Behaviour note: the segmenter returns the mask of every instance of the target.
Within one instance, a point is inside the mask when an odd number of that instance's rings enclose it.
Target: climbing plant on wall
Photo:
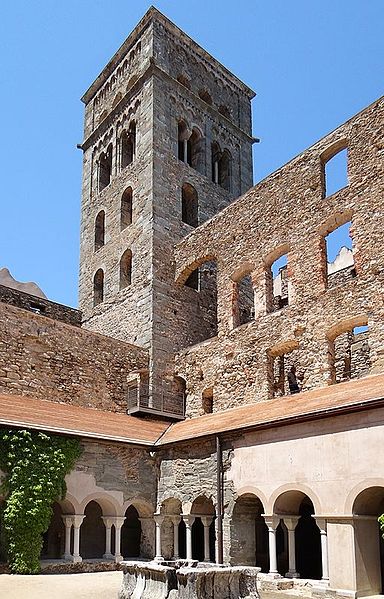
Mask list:
[[[384,514],[382,514],[378,519],[380,527],[381,533],[384,539]]]
[[[42,534],[48,529],[52,515],[52,503],[64,496],[66,489],[64,479],[81,453],[80,441],[76,439],[26,430],[0,430],[0,468],[6,475],[1,487],[7,498],[2,515],[2,530],[5,536],[6,549],[11,570],[13,573],[30,574],[38,572],[40,568],[39,561],[42,545]]]

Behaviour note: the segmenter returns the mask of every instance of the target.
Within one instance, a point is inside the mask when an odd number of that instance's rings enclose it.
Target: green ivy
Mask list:
[[[381,532],[384,539],[384,514],[380,515],[382,516],[379,516],[378,520],[380,527]]]
[[[6,475],[2,487],[6,500],[2,516],[2,532],[5,536],[6,550],[11,571],[20,574],[33,574],[40,570],[39,560],[43,542],[42,535],[48,528],[51,520],[53,502],[64,497],[66,491],[65,476],[73,467],[75,462],[81,453],[80,442],[76,439],[26,430],[0,430],[0,468]]]

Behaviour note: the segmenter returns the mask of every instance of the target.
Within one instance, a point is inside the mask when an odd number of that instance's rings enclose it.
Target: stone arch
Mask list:
[[[195,517],[192,526],[192,558],[201,561],[215,561],[215,507],[212,498],[202,495],[200,495],[193,500],[190,510],[190,515]]]
[[[203,256],[196,258],[187,265],[183,266],[176,274],[175,283],[179,286],[184,285],[187,280],[192,273],[204,263],[210,261],[216,261],[216,256],[212,253],[208,253]]]
[[[369,488],[382,487],[384,488],[384,478],[370,478],[360,482],[351,489],[348,494],[345,502],[344,509],[344,514],[348,515],[352,515],[355,502],[359,494]]]
[[[269,499],[267,506],[268,514],[276,514],[277,499],[287,493],[298,494],[295,498],[292,494],[290,497],[290,505],[297,506],[299,501],[306,495],[311,501],[314,507],[315,514],[321,514],[322,510],[320,501],[316,494],[308,487],[300,483],[294,485],[288,484],[283,485],[274,491],[274,492]]]
[[[227,511],[227,515],[232,518],[233,511],[236,501],[244,495],[253,495],[259,498],[263,506],[263,513],[267,513],[266,509],[268,505],[267,497],[259,488],[252,486],[245,486],[238,489],[235,496],[233,501],[231,501]]]
[[[131,505],[138,511],[140,517],[145,518],[149,518],[153,517],[154,511],[154,507],[149,501],[141,497],[137,497],[126,501],[123,505],[121,509],[122,516]]]
[[[253,275],[255,270],[255,267],[253,263],[249,261],[244,261],[234,272],[231,276],[232,285],[231,304],[232,328],[251,322],[255,317],[255,291]]]
[[[132,252],[128,247],[122,255],[120,259],[119,268],[119,290],[125,289],[127,287],[131,285],[132,279]]]
[[[253,493],[246,492],[237,496],[232,509],[230,531],[230,559],[231,565],[256,566],[261,567],[262,572],[269,572],[269,556],[268,529],[263,517],[265,508],[260,498]]]
[[[339,383],[351,379],[359,378],[368,374],[371,366],[370,357],[370,350],[368,324],[368,315],[361,314],[341,320],[328,329],[326,333],[328,345],[329,383],[332,384]],[[364,326],[364,330],[359,328]]]
[[[364,594],[367,594],[367,585],[369,588],[369,594],[382,594],[384,585],[384,542],[377,518],[384,513],[384,486],[375,486],[367,486],[356,495],[352,507],[352,511],[354,515],[354,528],[356,571],[356,581],[358,590],[364,590]]]
[[[80,532],[80,554],[84,559],[101,558],[105,551],[105,539],[106,541],[105,526],[103,520],[103,509],[101,502],[103,503],[105,510],[106,503],[100,497],[89,499],[86,503],[84,499],[84,508],[83,512],[85,516],[81,525]]]
[[[338,322],[328,329],[326,336],[329,341],[334,341],[337,336],[350,330],[356,327],[365,326],[368,324],[368,318],[366,314],[362,314],[354,316],[342,320]]]
[[[116,499],[111,495],[104,493],[95,492],[86,496],[82,501],[79,506],[80,514],[84,514],[86,506],[92,501],[97,502],[100,506],[103,516],[122,516],[122,507]]]

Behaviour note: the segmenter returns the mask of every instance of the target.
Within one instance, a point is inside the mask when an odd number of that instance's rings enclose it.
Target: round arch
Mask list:
[[[248,490],[237,496],[232,509],[230,531],[230,565],[255,566],[260,567],[262,572],[269,572],[269,552],[268,529],[263,517],[264,509],[264,505],[259,496],[252,492]]]
[[[180,286],[184,285],[191,273],[202,265],[206,262],[215,261],[217,264],[217,259],[213,253],[208,253],[200,257],[196,258],[188,264],[184,265],[180,268],[177,269],[176,274],[175,283]]]
[[[87,506],[92,500],[98,503],[102,511],[102,516],[122,516],[124,512],[122,507],[116,499],[112,496],[107,494],[99,493],[92,493],[84,498],[80,505],[80,514],[84,513]]]
[[[364,491],[370,488],[379,487],[384,487],[384,478],[374,478],[370,479],[366,479],[354,486],[348,494],[346,501],[345,500],[344,514],[349,515],[353,515],[354,511],[353,511],[356,500],[359,495]]]
[[[321,514],[322,512],[320,500],[314,492],[308,486],[301,484],[295,484],[294,486],[290,484],[285,484],[278,488],[271,496],[268,503],[268,513],[271,514],[279,513],[280,512],[276,512],[276,506],[279,506],[278,499],[287,493],[291,493],[293,494],[285,497],[289,500],[288,508],[297,506],[297,512],[292,512],[284,511],[280,513],[289,515],[293,515],[298,512],[298,506],[296,505],[301,503],[302,499],[306,496],[310,499],[314,507],[315,514]],[[297,494],[295,498],[294,494]]]
[[[124,516],[128,508],[132,506],[138,511],[139,517],[144,518],[149,518],[153,516],[154,512],[154,507],[150,502],[145,499],[139,497],[132,499],[126,501],[121,508],[121,514]]]

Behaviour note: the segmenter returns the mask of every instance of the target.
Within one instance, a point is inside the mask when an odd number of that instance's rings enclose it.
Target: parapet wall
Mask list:
[[[181,287],[191,272],[209,259],[217,261],[218,311],[218,336],[199,344],[185,349],[176,356],[176,371],[187,380],[187,415],[196,415],[202,411],[201,398],[203,390],[214,387],[214,411],[271,397],[270,358],[295,349],[295,358],[303,375],[302,388],[306,390],[331,383],[330,344],[337,335],[355,327],[369,324],[370,373],[380,372],[383,368],[384,310],[381,297],[384,274],[384,255],[382,242],[384,183],[382,167],[384,148],[383,130],[384,100],[380,99],[261,182],[209,221],[188,235],[175,248],[176,284]],[[355,269],[355,275],[336,285],[327,285],[325,245],[325,236],[339,226],[350,221]],[[289,305],[268,314],[266,271],[274,260],[286,252],[288,259],[288,283]],[[324,162],[344,146],[348,148],[348,185],[327,198],[324,192]],[[237,282],[247,273],[251,275],[255,297],[255,319],[237,328],[234,323],[234,301]],[[200,326],[187,302],[184,312],[179,315],[179,327],[187,329]]]
[[[130,372],[148,367],[147,352],[140,348],[18,308],[0,302],[0,392],[21,395],[29,395],[37,398],[112,411],[125,412],[127,408],[127,379]]]

